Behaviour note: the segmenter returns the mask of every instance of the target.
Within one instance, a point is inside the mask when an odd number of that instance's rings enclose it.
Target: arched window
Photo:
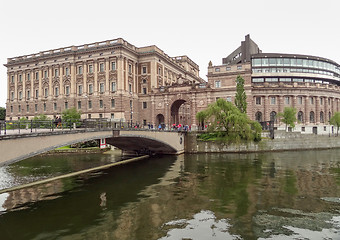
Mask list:
[[[320,113],[320,122],[323,123],[324,121],[324,114],[322,110]]]
[[[274,111],[273,110],[270,114],[270,121],[273,121],[275,124],[277,121],[277,113]]]
[[[303,113],[302,111],[299,111],[297,116],[298,120],[297,118],[298,122],[304,123],[302,122],[304,122]]]
[[[255,117],[256,121],[261,122],[262,122],[262,113],[258,111],[257,113],[256,111]]]
[[[312,110],[310,113],[310,123],[314,123],[315,122],[315,118],[314,113]]]

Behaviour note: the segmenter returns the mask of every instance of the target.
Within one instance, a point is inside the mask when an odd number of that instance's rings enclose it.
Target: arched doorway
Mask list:
[[[190,115],[191,117],[191,111],[190,104],[186,101],[182,99],[178,100],[177,100],[172,104],[171,109],[171,115],[170,124],[172,125],[174,124],[179,125],[177,124],[186,125],[191,125],[191,120]]]
[[[157,127],[160,123],[162,126],[165,122],[165,119],[163,114],[158,114],[156,117],[156,121]]]

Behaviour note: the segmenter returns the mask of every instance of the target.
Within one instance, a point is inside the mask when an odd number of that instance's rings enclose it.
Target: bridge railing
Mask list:
[[[62,130],[64,131],[85,130],[83,131],[92,130],[109,130],[113,129],[141,131],[188,131],[184,129],[173,129],[175,128],[168,129],[164,124],[160,128],[151,124],[143,125],[137,122],[127,121],[118,121],[114,119],[108,119],[100,118],[98,119],[70,120],[64,121],[59,122],[55,120],[34,120],[22,119],[14,121],[0,121],[0,135],[26,134],[40,132],[54,131],[58,131]]]

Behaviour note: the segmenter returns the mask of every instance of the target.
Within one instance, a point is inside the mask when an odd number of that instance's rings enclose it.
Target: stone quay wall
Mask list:
[[[209,141],[205,141],[197,140],[198,133],[193,132],[189,132],[186,136],[185,141],[185,153],[240,153],[255,152],[278,151],[287,151],[306,150],[325,149],[336,148],[340,148],[340,136],[332,135],[324,136],[326,135],[303,134],[295,132],[275,131],[275,138],[271,139],[263,138],[260,142],[256,143],[253,142],[236,144],[231,144],[219,142]]]

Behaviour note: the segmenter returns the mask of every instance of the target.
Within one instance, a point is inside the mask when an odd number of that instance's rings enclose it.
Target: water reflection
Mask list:
[[[13,192],[0,197],[3,209],[9,209],[0,216],[0,231],[9,239],[139,239],[271,239],[292,239],[297,238],[318,239],[322,238],[337,239],[340,234],[340,149],[323,151],[293,152],[250,154],[218,154],[186,155],[156,158],[117,167],[100,172],[62,180],[28,189]],[[79,167],[75,159],[63,164],[75,169]],[[57,169],[63,168],[61,163],[53,163]],[[18,225],[23,226],[20,231],[16,231]],[[25,176],[22,172],[18,171],[19,176]]]

